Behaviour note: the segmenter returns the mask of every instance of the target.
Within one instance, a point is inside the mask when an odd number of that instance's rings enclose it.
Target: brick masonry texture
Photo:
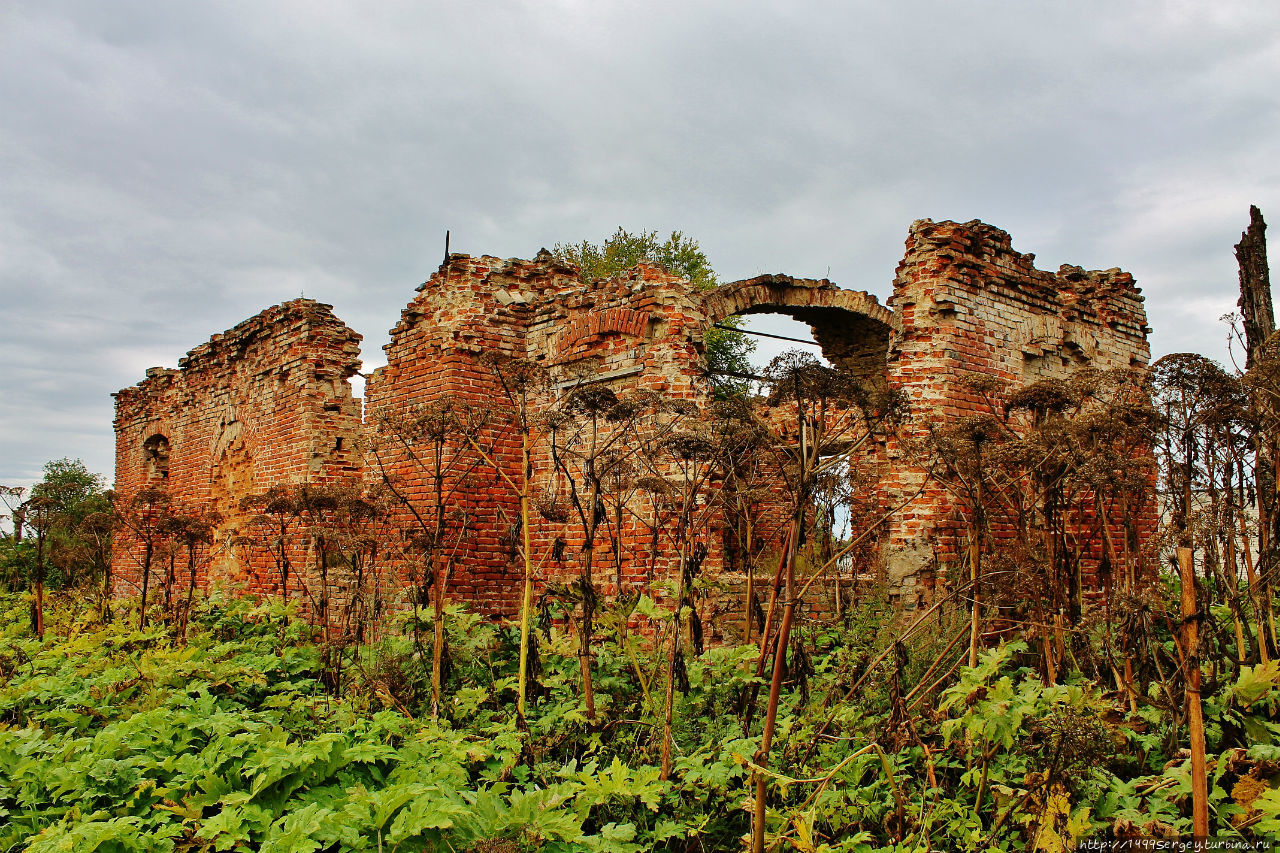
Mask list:
[[[888,364],[890,384],[906,393],[920,427],[986,411],[984,402],[961,383],[967,376],[988,376],[1015,386],[1042,379],[1065,379],[1081,368],[1122,369],[1146,367],[1150,355],[1143,299],[1131,275],[1117,269],[1090,271],[1064,264],[1055,274],[1034,268],[1034,255],[1014,252],[1008,233],[975,220],[964,224],[919,220],[911,226],[903,259],[898,266],[890,305],[900,325],[891,343]],[[896,505],[924,485],[925,491],[890,522],[884,553],[886,576],[904,591],[919,586],[920,574],[958,562],[959,537],[951,500],[942,487],[924,483],[926,472],[890,446],[888,498]],[[1143,532],[1151,532],[1154,515],[1143,521]]]
[[[402,497],[395,524],[405,531],[434,510],[437,489],[423,455],[395,431],[396,417],[448,400],[465,415],[471,440],[454,435],[448,443],[447,510],[452,532],[442,546],[453,566],[449,594],[491,614],[510,614],[517,605],[522,573],[520,538],[521,429],[507,393],[512,385],[492,356],[526,360],[545,371],[546,383],[530,390],[531,455],[528,477],[538,507],[529,530],[541,591],[576,577],[584,559],[582,524],[563,506],[588,439],[581,414],[567,426],[556,420],[568,390],[590,384],[625,396],[645,393],[700,409],[713,399],[703,360],[706,331],[729,315],[782,312],[809,324],[826,357],[878,387],[897,389],[911,402],[914,430],[979,411],[981,403],[961,380],[976,373],[1016,385],[1044,378],[1065,378],[1082,367],[1145,367],[1149,356],[1143,299],[1129,273],[1064,266],[1055,274],[1034,268],[1034,256],[1013,251],[1008,234],[984,223],[913,222],[888,306],[826,281],[767,275],[703,291],[659,268],[643,264],[616,277],[584,283],[576,269],[559,265],[545,250],[529,260],[451,255],[404,309],[385,349],[388,363],[368,377],[363,412],[348,383],[359,367],[359,338],[320,303],[298,299],[269,309],[190,352],[177,369],[152,368],[141,383],[116,394],[117,492],[126,497],[151,484],[165,487],[182,505],[214,507],[225,519],[196,579],[268,596],[280,590],[269,558],[233,544],[246,532],[241,500],[282,484],[355,482],[389,485]],[[875,499],[882,506],[905,505],[889,519],[877,543],[854,562],[887,581],[895,594],[914,601],[958,554],[955,509],[943,486],[927,483],[925,467],[892,439],[871,445],[867,461],[881,473]],[[620,525],[619,548],[596,546],[594,575],[604,595],[643,589],[675,572],[674,548],[651,548],[655,536],[669,538],[678,518],[668,504],[636,484],[638,471],[614,507],[601,506],[607,524]],[[740,595],[742,563],[722,511],[707,511],[702,575],[719,578],[725,592],[700,603],[710,623]],[[627,427],[600,420],[591,432],[599,446],[641,442],[674,417],[668,413]],[[125,545],[114,556],[120,592],[130,591],[138,580],[138,550]],[[777,544],[780,525],[765,523],[758,532],[757,553]],[[405,557],[391,583],[403,587],[418,569]],[[156,467],[157,436],[169,451],[167,475]],[[669,459],[652,472],[673,478],[679,466]],[[298,540],[296,566],[306,565],[306,539]]]
[[[147,486],[167,488],[176,506],[187,510],[212,507],[224,517],[215,545],[197,572],[200,584],[216,583],[265,596],[278,590],[264,555],[250,554],[232,544],[235,533],[243,528],[248,514],[240,509],[241,499],[272,487],[302,482],[328,483],[359,480],[362,474],[360,401],[352,397],[349,379],[359,369],[359,337],[334,316],[330,306],[302,298],[270,308],[189,352],[176,369],[151,368],[142,382],[116,393],[116,492],[125,499]],[[113,571],[128,591],[137,588],[141,563],[137,546],[124,534],[113,556]],[[167,472],[158,470],[145,446],[161,436],[169,450]]]

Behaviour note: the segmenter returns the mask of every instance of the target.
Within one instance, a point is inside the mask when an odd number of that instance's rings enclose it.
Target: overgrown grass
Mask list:
[[[758,747],[759,719],[744,733],[742,715],[755,683],[755,647],[713,649],[687,663],[688,691],[678,695],[674,777],[659,780],[658,700],[663,662],[645,638],[605,639],[596,646],[598,721],[590,725],[578,700],[576,640],[553,626],[540,632],[540,672],[525,731],[515,723],[515,632],[459,610],[450,612],[450,664],[444,712],[430,720],[429,669],[407,626],[375,646],[342,648],[345,691],[335,698],[322,688],[326,659],[306,624],[277,606],[215,598],[200,605],[185,643],[177,643],[161,624],[140,632],[127,617],[105,626],[66,599],[53,608],[44,643],[30,635],[25,597],[7,595],[0,605],[0,850],[545,851],[735,850],[749,831],[749,759]],[[1028,667],[1030,650],[1017,641],[988,652],[976,669],[962,668],[932,696],[912,689],[945,673],[955,655],[942,656],[960,621],[944,617],[889,654],[868,676],[867,666],[896,640],[902,622],[889,608],[865,607],[846,626],[807,626],[795,643],[771,769],[770,841],[774,849],[807,851],[1064,850],[1078,838],[1190,834],[1189,773],[1174,720],[1154,695],[1131,714],[1124,699],[1076,673],[1048,686]],[[1280,668],[1273,663],[1241,670],[1206,692],[1214,826],[1220,835],[1265,838],[1280,833]]]

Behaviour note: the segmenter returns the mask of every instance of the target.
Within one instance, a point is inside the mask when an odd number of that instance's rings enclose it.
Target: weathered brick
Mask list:
[[[980,411],[985,401],[958,381],[972,373],[1016,383],[1067,375],[1083,366],[1126,367],[1147,364],[1146,319],[1141,296],[1128,273],[1063,266],[1056,274],[1035,269],[1034,256],[1013,251],[1009,235],[986,224],[920,221],[911,226],[888,308],[866,293],[846,290],[826,281],[770,274],[704,291],[654,266],[642,265],[611,279],[587,282],[543,251],[530,261],[454,255],[421,287],[391,332],[386,364],[368,377],[364,417],[347,381],[359,367],[359,338],[319,303],[299,299],[269,309],[190,352],[176,370],[152,368],[143,382],[116,394],[117,490],[125,497],[153,481],[145,442],[163,435],[171,452],[166,486],[183,502],[213,506],[227,518],[198,582],[219,581],[265,595],[278,588],[267,561],[226,547],[245,520],[238,502],[277,484],[391,479],[414,504],[430,504],[435,490],[406,450],[381,431],[383,417],[451,395],[476,413],[503,400],[501,381],[480,357],[487,352],[534,360],[549,371],[553,390],[535,394],[534,410],[544,411],[577,382],[606,385],[618,392],[648,390],[701,405],[709,400],[703,337],[713,324],[736,314],[786,313],[810,325],[827,358],[873,384],[900,390],[911,401],[917,426]],[[477,461],[449,485],[451,508],[467,517],[467,528],[451,545],[455,566],[450,591],[485,611],[508,614],[516,607],[522,575],[517,546],[519,503],[502,476],[518,481],[521,440],[508,418],[492,414],[474,436],[495,462]],[[957,552],[955,510],[945,489],[923,486],[926,471],[896,438],[868,450],[884,475],[877,499],[886,507],[920,494],[887,523],[880,546],[868,544],[854,573],[880,572],[911,597]],[[673,554],[651,555],[648,519],[674,525],[676,518],[639,491],[627,498],[620,560],[603,544],[596,548],[596,575],[602,590],[639,589],[675,570]],[[576,578],[584,544],[572,525],[537,514],[530,529],[541,584]],[[730,552],[724,517],[716,517],[705,534],[707,576],[740,571],[742,560]],[[564,493],[565,483],[544,443],[534,447],[531,465],[535,494]],[[126,542],[114,558],[117,575],[126,585],[137,577],[136,556]],[[727,591],[704,602],[708,614],[729,609],[736,582],[726,581]],[[763,553],[780,538],[780,523],[760,532]],[[395,565],[393,584],[403,585],[418,566]],[[400,511],[397,525],[412,528],[412,513]],[[471,453],[470,445],[458,439],[456,452]]]

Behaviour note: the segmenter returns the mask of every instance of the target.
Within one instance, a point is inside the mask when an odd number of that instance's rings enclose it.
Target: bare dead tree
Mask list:
[[[91,558],[96,569],[96,575],[101,580],[98,588],[100,597],[99,608],[99,615],[103,622],[108,622],[112,618],[111,601],[113,584],[112,567],[112,555],[113,535],[118,526],[114,511],[110,509],[91,513],[84,518],[80,526],[81,535],[91,550]],[[110,493],[108,493],[108,506],[111,502]]]
[[[287,604],[290,597],[289,586],[293,570],[292,552],[297,529],[300,524],[300,509],[294,487],[274,486],[259,494],[247,496],[239,502],[241,511],[252,513],[248,521],[246,532],[237,538],[236,543],[246,549],[249,559],[255,549],[265,551],[277,572],[281,603]]]
[[[662,527],[674,545],[678,558],[674,602],[667,645],[665,692],[663,706],[660,779],[669,779],[672,767],[674,704],[675,689],[684,672],[683,628],[686,610],[696,650],[701,648],[701,627],[693,594],[694,586],[708,552],[705,540],[707,529],[717,513],[716,496],[711,488],[713,478],[721,463],[717,432],[705,421],[688,422],[661,441],[658,469],[674,473],[669,476],[666,505],[674,518]]]
[[[759,605],[755,577],[760,559],[780,533],[779,528],[786,524],[772,511],[775,496],[773,490],[776,481],[768,429],[752,412],[750,403],[745,397],[733,396],[717,402],[711,411],[719,436],[720,460],[720,502],[731,536],[725,557],[745,574],[742,642],[751,643],[754,624],[763,622],[763,612]]]
[[[342,615],[341,633],[355,642],[355,653],[359,654],[361,644],[376,641],[382,616],[386,607],[384,569],[400,553],[395,546],[400,530],[395,523],[391,509],[399,502],[381,483],[365,488],[359,496],[360,503],[348,517],[350,522],[340,530],[340,548],[349,580],[348,599]]]
[[[1275,320],[1269,276],[1265,231],[1266,224],[1258,207],[1250,205],[1250,224],[1234,248],[1239,267],[1240,297],[1238,303],[1241,311],[1246,342],[1246,369],[1251,367],[1256,353],[1270,338],[1275,331]]]
[[[140,593],[139,628],[146,627],[148,598],[154,562],[157,556],[166,553],[172,537],[169,519],[172,514],[172,499],[167,490],[148,486],[125,500],[116,500],[115,513],[121,526],[134,541],[135,547],[126,549],[139,566],[140,580],[138,585]],[[141,550],[140,555],[135,552],[139,546]]]
[[[383,415],[377,426],[384,443],[376,443],[371,450],[386,489],[413,520],[416,534],[411,539],[421,556],[423,571],[416,581],[413,599],[415,638],[419,627],[418,609],[430,599],[433,615],[433,638],[431,656],[432,716],[439,717],[445,649],[445,608],[455,557],[471,522],[467,511],[456,509],[455,494],[484,461],[464,437],[464,431],[476,425],[466,423],[461,404],[447,396],[431,403]],[[424,495],[407,487],[406,480],[423,481],[427,488]]]
[[[172,612],[170,617],[176,625],[179,638],[185,640],[198,580],[198,565],[206,559],[222,516],[208,508],[193,508],[175,507],[165,522],[165,533],[185,551],[186,559],[187,583],[185,597],[176,613]],[[166,605],[167,609],[173,606],[171,602]],[[169,584],[174,582],[171,577]]]
[[[46,552],[49,539],[57,521],[58,508],[56,500],[45,496],[35,495],[22,504],[20,510],[25,525],[30,528],[36,539],[36,548],[34,570],[32,581],[33,598],[31,612],[31,627],[39,639],[43,640],[45,631],[45,621],[44,602],[46,567]]]
[[[789,524],[784,538],[773,595],[761,636],[757,673],[763,674],[767,658],[772,660],[769,696],[754,773],[755,791],[752,831],[753,853],[763,853],[768,789],[768,765],[776,723],[787,654],[799,602],[810,585],[829,567],[824,562],[801,584],[798,580],[796,560],[811,538],[813,498],[822,480],[846,469],[849,459],[870,447],[902,415],[902,401],[892,394],[864,383],[850,372],[823,365],[807,353],[789,352],[774,360],[764,374],[772,387],[768,402],[775,412],[770,420],[780,472],[789,496]],[[772,630],[774,604],[781,595],[782,613],[776,631]],[[746,711],[749,718],[753,703],[749,703]]]
[[[1273,579],[1280,571],[1280,342],[1275,334],[1275,322],[1265,236],[1266,224],[1259,208],[1251,205],[1249,226],[1235,247],[1239,267],[1240,297],[1239,302],[1246,349],[1246,368],[1244,380],[1250,396],[1250,412],[1253,428],[1253,485],[1258,507],[1256,585],[1268,614],[1271,654],[1280,653],[1271,607]]]
[[[531,529],[536,497],[533,464],[536,450],[547,440],[555,421],[556,406],[545,407],[551,385],[547,370],[536,361],[491,355],[482,359],[501,391],[501,399],[487,409],[471,410],[463,437],[519,501],[519,553],[523,568],[523,579],[520,608],[520,657],[518,666],[517,713],[521,726],[525,724],[526,703],[533,650],[531,639],[531,622],[536,565]],[[486,444],[482,437],[486,430],[512,428],[519,437],[521,455],[513,473],[492,444]]]
[[[377,506],[368,500],[360,482],[351,480],[343,482],[300,484],[292,488],[298,521],[298,532],[305,540],[310,552],[310,572],[298,572],[298,581],[308,603],[311,620],[319,624],[322,637],[322,669],[326,686],[332,693],[339,694],[343,681],[345,651],[352,639],[343,628],[342,614],[347,613],[352,592],[352,578],[346,570],[351,564],[356,552],[369,541],[365,531],[376,524]]]
[[[601,385],[583,385],[568,392],[557,416],[546,421],[551,426],[549,447],[555,468],[562,476],[581,540],[576,591],[579,605],[578,631],[579,645],[578,651],[584,701],[588,718],[594,720],[596,715],[592,674],[592,642],[598,598],[594,575],[596,550],[599,538],[608,521],[606,483],[621,483],[620,474],[634,464],[638,425],[658,404],[653,394],[638,394],[621,397],[609,387]]]
[[[965,515],[966,552],[969,572],[969,602],[971,614],[969,652],[969,666],[976,666],[982,633],[982,564],[983,542],[986,535],[986,508],[989,471],[987,463],[988,447],[1005,438],[1005,432],[995,418],[989,415],[976,415],[960,419],[933,432],[933,443],[943,463],[944,481],[962,500],[960,505]]]

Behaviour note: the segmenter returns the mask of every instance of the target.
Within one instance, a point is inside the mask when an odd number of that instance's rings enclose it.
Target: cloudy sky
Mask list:
[[[1189,349],[1224,358],[1225,327],[1216,318],[1234,309],[1236,276],[1232,251],[1253,202],[1280,222],[1280,4],[1272,0],[1183,2],[995,0],[808,3],[687,2],[237,2],[5,0],[0,15],[0,484],[29,484],[46,460],[71,455],[109,476],[112,468],[111,393],[269,304],[302,295],[328,302],[365,338],[366,367],[381,363],[381,344],[413,290],[440,263],[446,227],[456,252],[527,257],[558,242],[604,238],[616,228],[682,230],[698,240],[725,281],[771,271],[821,277],[886,297],[912,219],[981,219],[1003,228],[1047,270],[1065,262],[1133,271],[1146,294],[1156,354]]]

